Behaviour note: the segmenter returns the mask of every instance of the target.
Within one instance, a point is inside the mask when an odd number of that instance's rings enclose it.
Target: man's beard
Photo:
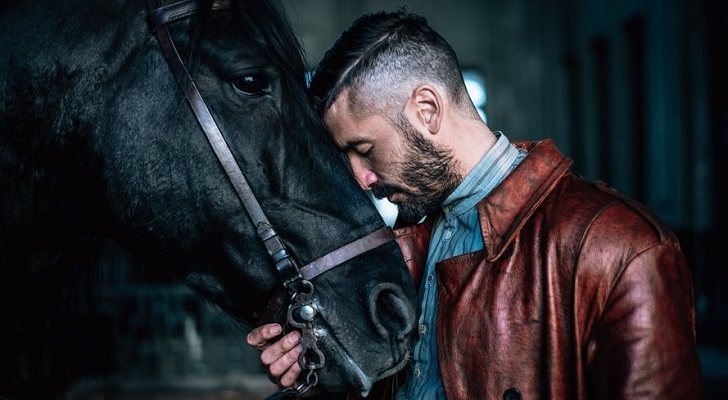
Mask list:
[[[463,179],[456,171],[456,164],[451,151],[437,146],[424,138],[409,122],[404,115],[399,115],[398,124],[400,133],[404,136],[406,146],[401,161],[396,162],[394,169],[400,175],[395,179],[411,189],[406,189],[402,186],[378,182],[371,186],[372,193],[378,198],[384,198],[391,194],[398,193],[406,198],[395,203],[398,207],[398,217],[407,223],[416,223],[423,217],[437,211],[450,193],[456,188]]]

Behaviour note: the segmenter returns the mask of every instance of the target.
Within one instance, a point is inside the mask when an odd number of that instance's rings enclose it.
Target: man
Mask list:
[[[420,17],[399,12],[364,15],[345,31],[317,68],[311,87],[311,96],[336,146],[347,155],[353,173],[361,187],[398,205],[401,219],[411,224],[427,216],[423,223],[397,229],[397,239],[419,286],[419,334],[404,381],[395,394],[398,399],[638,398],[681,399],[701,398],[701,377],[695,349],[694,308],[690,275],[676,239],[650,212],[604,185],[587,182],[569,172],[570,160],[562,156],[551,141],[511,144],[503,133],[494,133],[480,119],[465,90],[457,59],[451,47]],[[263,350],[261,360],[282,386],[291,386],[301,371],[295,360],[300,350],[296,331],[276,341],[281,327],[267,324],[250,333],[247,342]]]

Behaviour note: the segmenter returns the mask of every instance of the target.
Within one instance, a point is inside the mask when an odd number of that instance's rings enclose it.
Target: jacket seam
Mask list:
[[[600,308],[599,314],[594,322],[594,327],[591,331],[597,331],[603,320],[605,312],[609,303],[615,287],[619,284],[624,274],[636,259],[653,250],[660,247],[675,247],[662,242],[662,235],[657,233],[658,241],[642,250],[637,252],[620,266],[616,275],[609,284],[603,304]],[[594,220],[605,211],[610,208],[621,203],[621,199],[617,198],[616,201],[601,209],[597,215],[593,218],[584,234],[583,240],[591,229]],[[594,341],[594,337],[590,335],[588,342],[585,342],[585,355],[589,357],[589,348]],[[580,248],[577,260],[581,255],[583,249]],[[642,213],[637,213],[642,217]]]
[[[615,277],[607,292],[607,295],[605,299],[604,306],[596,320],[594,326],[594,331],[599,330],[597,329],[601,324],[604,317],[605,311],[609,302],[614,289],[617,286],[625,272],[636,259],[649,252],[659,247],[672,247],[661,243],[656,243],[639,252],[638,252],[621,266],[619,273]],[[590,346],[595,340],[592,336],[587,344],[585,342],[587,351]]]
[[[640,203],[626,197],[621,193],[610,187],[605,183],[600,181],[595,182],[595,187],[601,192],[606,194],[623,204],[634,212],[641,218],[648,223],[658,237],[661,244],[669,241],[670,237],[666,235],[662,226],[654,216]]]
[[[577,263],[583,252],[583,248],[585,240],[592,228],[596,219],[600,217],[607,210],[619,204],[621,202],[617,199],[612,199],[612,201],[604,205],[592,215],[585,227],[585,228],[581,236],[576,257],[575,263]]]
[[[619,204],[617,199],[612,198],[612,201],[604,205],[594,213],[585,226],[582,233],[574,261],[574,289],[572,293],[572,302],[574,305],[579,304],[577,301],[577,286],[576,281],[580,279],[581,270],[579,267],[579,261],[583,253],[586,239],[593,227],[595,221],[609,209]],[[594,322],[594,327],[590,330],[588,340],[584,340],[584,344],[583,348],[578,350],[584,363],[585,373],[588,366],[589,353],[589,349],[594,339],[592,334],[601,320],[612,287],[610,287],[605,298],[604,304],[599,306],[600,310],[597,318]],[[572,311],[573,313],[572,317],[575,322],[578,321],[579,309],[575,306]],[[575,329],[575,333],[579,334],[579,330]],[[582,324],[587,321],[581,321]]]

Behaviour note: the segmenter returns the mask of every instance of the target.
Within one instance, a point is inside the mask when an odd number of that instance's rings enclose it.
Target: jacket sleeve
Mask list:
[[[695,346],[695,320],[691,278],[684,257],[675,243],[658,243],[636,254],[627,261],[608,289],[601,314],[596,322],[586,353],[589,398],[608,399],[698,399],[702,398],[702,379]]]

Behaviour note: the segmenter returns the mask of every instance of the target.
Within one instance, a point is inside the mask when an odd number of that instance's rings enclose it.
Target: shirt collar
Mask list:
[[[502,132],[496,131],[497,140],[494,144],[443,203],[442,208],[446,219],[457,217],[474,207],[481,200],[489,194],[491,190],[501,182],[509,172],[511,167],[518,157],[519,152]]]

